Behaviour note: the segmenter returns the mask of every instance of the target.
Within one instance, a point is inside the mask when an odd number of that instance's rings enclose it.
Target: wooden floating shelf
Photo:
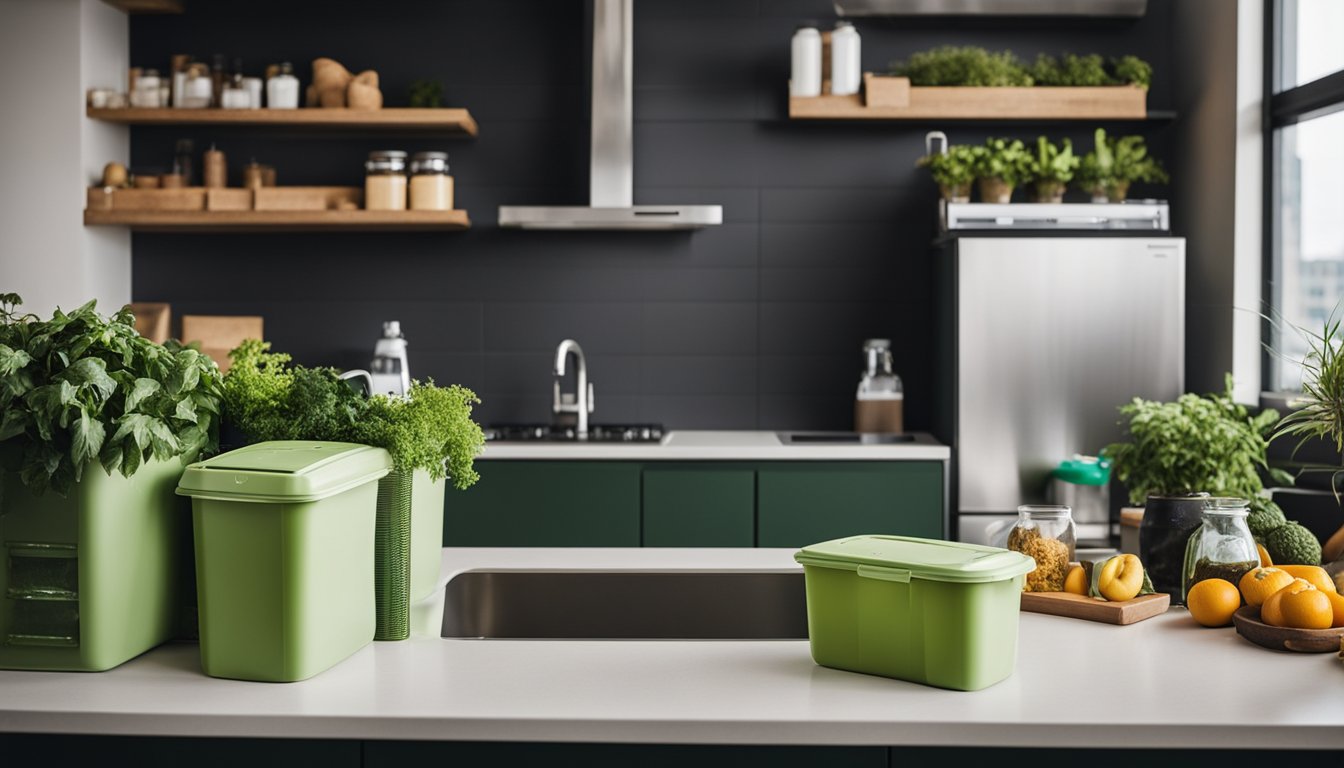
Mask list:
[[[1147,118],[1146,101],[1147,92],[1134,86],[1084,87],[912,87],[907,78],[877,76],[865,72],[862,94],[789,98],[789,119],[874,120],[923,120],[946,119],[1028,120],[1051,119],[1085,120],[1126,119],[1141,120]]]
[[[395,211],[367,210],[243,210],[236,211],[115,210],[85,210],[84,217],[85,226],[125,226],[140,232],[263,232],[371,231],[384,232],[457,231],[471,228],[466,210],[433,211],[417,210]]]
[[[468,110],[459,108],[386,108],[374,110],[360,110],[343,108],[241,109],[132,108],[88,108],[86,114],[91,119],[127,125],[198,125],[221,126],[330,128],[367,128],[406,131],[439,131],[475,137],[478,133],[478,126]]]
[[[181,0],[103,0],[109,5],[128,14],[182,14],[184,10]]]

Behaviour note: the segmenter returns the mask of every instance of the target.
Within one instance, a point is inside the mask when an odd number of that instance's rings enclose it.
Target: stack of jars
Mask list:
[[[408,164],[406,151],[384,150],[370,153],[366,165],[365,208],[369,210],[449,210],[453,209],[453,180],[449,172],[447,152],[425,151],[411,155]]]

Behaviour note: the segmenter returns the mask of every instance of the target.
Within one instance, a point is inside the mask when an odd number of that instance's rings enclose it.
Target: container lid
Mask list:
[[[392,469],[391,456],[383,449],[352,443],[309,441],[269,441],[248,446],[187,466],[178,485],[177,493],[184,496],[250,502],[271,502],[275,503],[315,501],[381,478]]]
[[[980,583],[1007,580],[1034,570],[1036,562],[1027,555],[1001,548],[931,539],[884,535],[862,535],[828,541],[804,547],[795,554],[794,559],[801,564],[857,571],[859,576],[891,581],[908,581],[912,578],[957,583]]]
[[[1063,481],[1074,484],[1095,486],[1108,484],[1110,480],[1111,462],[1105,458],[1082,456],[1076,456],[1072,459],[1064,461],[1054,470],[1053,475]]]

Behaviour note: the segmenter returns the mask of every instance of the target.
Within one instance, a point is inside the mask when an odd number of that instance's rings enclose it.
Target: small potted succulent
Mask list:
[[[947,147],[945,152],[924,155],[916,162],[917,166],[929,168],[933,180],[938,184],[942,198],[947,201],[960,203],[969,202],[972,184],[975,180],[975,171],[976,155],[975,148],[967,145],[953,145]]]
[[[1031,173],[1033,192],[1033,202],[1044,202],[1057,203],[1062,202],[1067,184],[1073,179],[1081,161],[1072,151],[1071,141],[1067,138],[1062,141],[1062,149],[1049,141],[1044,135],[1037,139],[1037,154],[1032,158]]]
[[[991,203],[1010,203],[1014,188],[1031,178],[1032,157],[1020,140],[1001,138],[989,138],[985,144],[974,148],[975,160],[974,166],[982,202]]]
[[[1094,150],[1083,157],[1078,176],[1083,187],[1091,196],[1093,202],[1122,202],[1127,198],[1129,186],[1134,182],[1157,183],[1168,183],[1169,177],[1159,161],[1149,155],[1143,136],[1134,135],[1110,139],[1103,128],[1097,128],[1094,137]]]

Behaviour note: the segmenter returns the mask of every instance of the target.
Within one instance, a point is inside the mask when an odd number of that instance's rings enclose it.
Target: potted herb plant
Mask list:
[[[270,344],[250,339],[230,352],[231,366],[223,382],[225,420],[249,442],[277,440],[318,440],[361,443],[386,449],[393,459],[393,471],[380,481],[375,565],[378,574],[376,640],[394,640],[408,637],[408,605],[427,596],[435,588],[439,569],[446,481],[464,490],[479,480],[473,462],[484,446],[484,432],[471,417],[472,405],[479,402],[473,391],[457,385],[439,387],[432,381],[414,381],[406,397],[366,396],[352,388],[335,368],[309,367],[292,364],[289,355],[269,351]]]
[[[1031,176],[1032,158],[1021,141],[1002,138],[989,138],[985,144],[974,148],[975,156],[974,167],[982,202],[991,203],[1008,203],[1016,186],[1026,181]]]
[[[976,177],[976,149],[967,145],[951,145],[943,152],[923,156],[916,162],[917,166],[928,168],[934,181],[939,187],[942,198],[949,202],[969,202],[972,185]]]
[[[1030,170],[1034,193],[1033,202],[1062,202],[1065,190],[1080,165],[1080,159],[1073,154],[1071,141],[1065,137],[1062,143],[1062,149],[1052,143],[1044,136],[1039,136],[1037,142],[1037,152],[1033,158]]]
[[[1144,504],[1144,514],[1140,529],[1140,558],[1150,573],[1155,589],[1169,593],[1177,603],[1182,599],[1182,572],[1186,541],[1201,524],[1203,499],[1210,495],[1252,498],[1263,492],[1262,470],[1280,484],[1292,484],[1291,475],[1267,466],[1267,437],[1280,417],[1270,408],[1254,416],[1232,399],[1232,377],[1226,376],[1224,392],[1202,396],[1189,392],[1168,403],[1136,398],[1118,409],[1127,419],[1128,440],[1110,444],[1102,451],[1112,462],[1114,474],[1127,487],[1131,504]]]
[[[152,343],[136,332],[133,314],[125,307],[110,318],[99,315],[92,301],[69,313],[57,309],[47,321],[20,311],[20,296],[0,294],[0,537],[9,557],[0,579],[0,629],[0,668],[97,671],[111,668],[173,637],[194,595],[183,594],[192,582],[189,517],[174,492],[184,463],[217,447],[222,379],[216,364],[193,348]]]
[[[1130,185],[1134,182],[1157,183],[1168,183],[1169,177],[1159,161],[1149,155],[1144,139],[1139,135],[1125,136],[1117,139],[1107,137],[1105,129],[1098,127],[1094,136],[1094,149],[1083,157],[1078,176],[1083,187],[1091,196],[1093,202],[1120,202],[1126,199]]]

